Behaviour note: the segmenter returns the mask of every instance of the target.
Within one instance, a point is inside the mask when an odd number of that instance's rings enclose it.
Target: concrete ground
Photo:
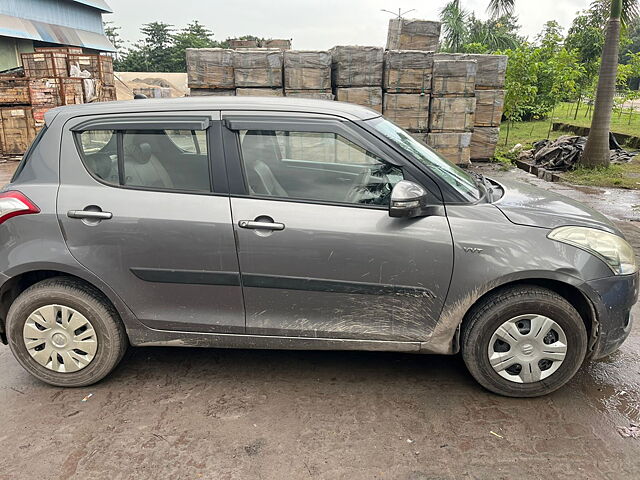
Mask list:
[[[62,479],[73,478],[112,479],[144,478],[207,479],[509,479],[516,478],[627,479],[640,478],[640,439],[622,438],[615,428],[640,422],[640,327],[638,323],[620,351],[603,360],[586,365],[565,388],[541,399],[509,399],[490,394],[477,385],[466,371],[460,358],[398,354],[343,352],[309,352],[155,348],[133,349],[113,374],[92,388],[62,389],[40,384],[18,366],[8,348],[0,348],[0,479]],[[639,193],[597,189],[575,189],[570,186],[544,183],[520,171],[501,172],[493,167],[481,167],[485,174],[517,178],[556,190],[586,202],[616,218],[640,253],[640,224],[630,221],[636,215],[629,205],[640,203]],[[6,178],[12,166],[0,165],[0,180]]]

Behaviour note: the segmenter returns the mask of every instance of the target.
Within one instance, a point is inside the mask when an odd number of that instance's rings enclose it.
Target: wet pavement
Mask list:
[[[640,422],[640,327],[636,324],[628,341],[611,357],[584,366],[575,379],[559,391],[539,399],[507,399],[488,393],[478,386],[466,371],[460,358],[365,352],[305,352],[162,348],[133,348],[115,372],[94,387],[74,389],[53,388],[37,382],[18,366],[8,348],[0,348],[0,479],[32,478],[53,479],[81,478],[104,479],[148,478],[273,479],[427,479],[640,478],[640,439],[621,438],[615,427]],[[592,205],[616,219],[640,253],[640,223],[628,220],[638,214],[628,211],[626,204],[640,203],[640,193],[598,189],[593,191],[544,182],[517,170],[503,172],[492,166],[481,168],[488,176],[516,178],[564,193]],[[9,174],[10,166],[0,165],[0,180]]]

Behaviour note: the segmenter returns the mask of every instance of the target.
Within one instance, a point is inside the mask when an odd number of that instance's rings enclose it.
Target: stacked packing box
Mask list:
[[[115,100],[115,91],[112,58],[104,55],[84,54],[81,48],[71,47],[37,47],[35,52],[21,54],[24,77],[0,75],[0,154],[7,156],[23,155],[38,131],[44,124],[44,115],[50,109],[60,106],[84,103],[88,101],[100,101]]]
[[[387,50],[410,50],[433,51],[438,50],[441,27],[441,22],[412,19],[395,18],[390,20],[389,24],[387,42]]]
[[[384,115],[401,127],[411,132],[418,133],[427,131],[429,124],[429,110],[433,68],[433,52],[404,50],[389,50],[384,53],[384,64],[383,87],[384,92],[383,109]]]
[[[476,102],[475,95],[475,87],[477,67],[477,62],[473,60],[447,59],[438,54],[434,58],[432,86],[432,97],[430,113],[429,134],[425,137],[426,142],[447,159],[459,165],[466,165],[470,163],[470,149],[474,120]]]
[[[332,81],[336,100],[354,103],[371,108],[382,113],[382,101],[383,49],[378,47],[360,46],[337,46],[331,49],[332,61]]]
[[[438,54],[443,59],[459,61],[466,61],[471,60],[477,63],[476,81],[475,86],[476,108],[473,133],[471,139],[470,156],[471,160],[482,161],[490,160],[494,155],[498,140],[505,95],[504,89],[507,63],[507,57],[503,55],[475,54]]]
[[[213,48],[204,48],[198,49],[188,48],[186,51],[186,59],[188,83],[191,96],[215,95],[226,96],[231,96],[235,95],[235,81],[233,63],[233,59],[234,51],[229,49]]]
[[[283,96],[283,54],[281,50],[275,49],[249,49],[235,51],[233,55],[234,79],[236,87],[236,95],[241,96]]]
[[[285,95],[292,97],[311,98],[329,100],[333,100],[331,84],[331,53],[324,51],[284,51],[284,81]]]

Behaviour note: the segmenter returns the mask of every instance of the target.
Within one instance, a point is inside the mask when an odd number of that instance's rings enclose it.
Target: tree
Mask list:
[[[444,38],[443,46],[445,50],[453,52],[460,52],[463,46],[468,32],[467,22],[468,12],[461,8],[460,4],[460,0],[452,0],[444,6],[440,12],[440,19],[442,23]]]
[[[616,86],[619,49],[620,32],[622,19],[628,20],[637,16],[637,0],[610,0],[609,21],[608,19],[600,67],[593,116],[590,131],[584,151],[579,163],[587,167],[608,166],[610,162],[609,137],[612,111]],[[602,4],[602,0],[597,0],[593,5],[597,8]]]
[[[468,43],[480,44],[486,46],[486,53],[494,52],[498,50],[513,49],[524,42],[524,39],[518,35],[519,26],[516,18],[511,15],[507,15],[495,18],[491,18],[485,21],[478,19],[474,14],[470,14],[468,24],[469,32],[467,38]]]
[[[490,13],[491,17],[496,18],[502,16],[511,16],[513,13],[515,5],[515,0],[490,0],[488,6],[487,11]]]
[[[130,48],[115,65],[116,69],[122,71],[168,72],[173,71],[171,67],[171,60],[169,55],[167,55],[167,51],[172,44],[172,38],[173,26],[162,22],[152,22],[144,25],[140,30],[143,35],[143,39]]]
[[[115,48],[114,57],[117,58],[120,50],[123,44],[119,33],[120,27],[115,25],[112,21],[104,21],[103,26],[105,35],[109,40]]]
[[[212,39],[213,33],[196,20],[172,36],[172,45],[170,49],[169,55],[171,59],[171,65],[172,71],[181,72],[186,71],[186,48],[210,48],[217,47],[218,43]]]

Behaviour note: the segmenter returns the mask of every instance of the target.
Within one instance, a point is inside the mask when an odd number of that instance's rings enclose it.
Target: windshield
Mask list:
[[[405,152],[425,165],[433,172],[463,195],[467,200],[475,201],[480,199],[481,193],[474,178],[468,173],[441,157],[429,147],[415,139],[408,133],[393,123],[381,117],[366,121],[370,124],[379,132],[394,143],[398,147]]]

